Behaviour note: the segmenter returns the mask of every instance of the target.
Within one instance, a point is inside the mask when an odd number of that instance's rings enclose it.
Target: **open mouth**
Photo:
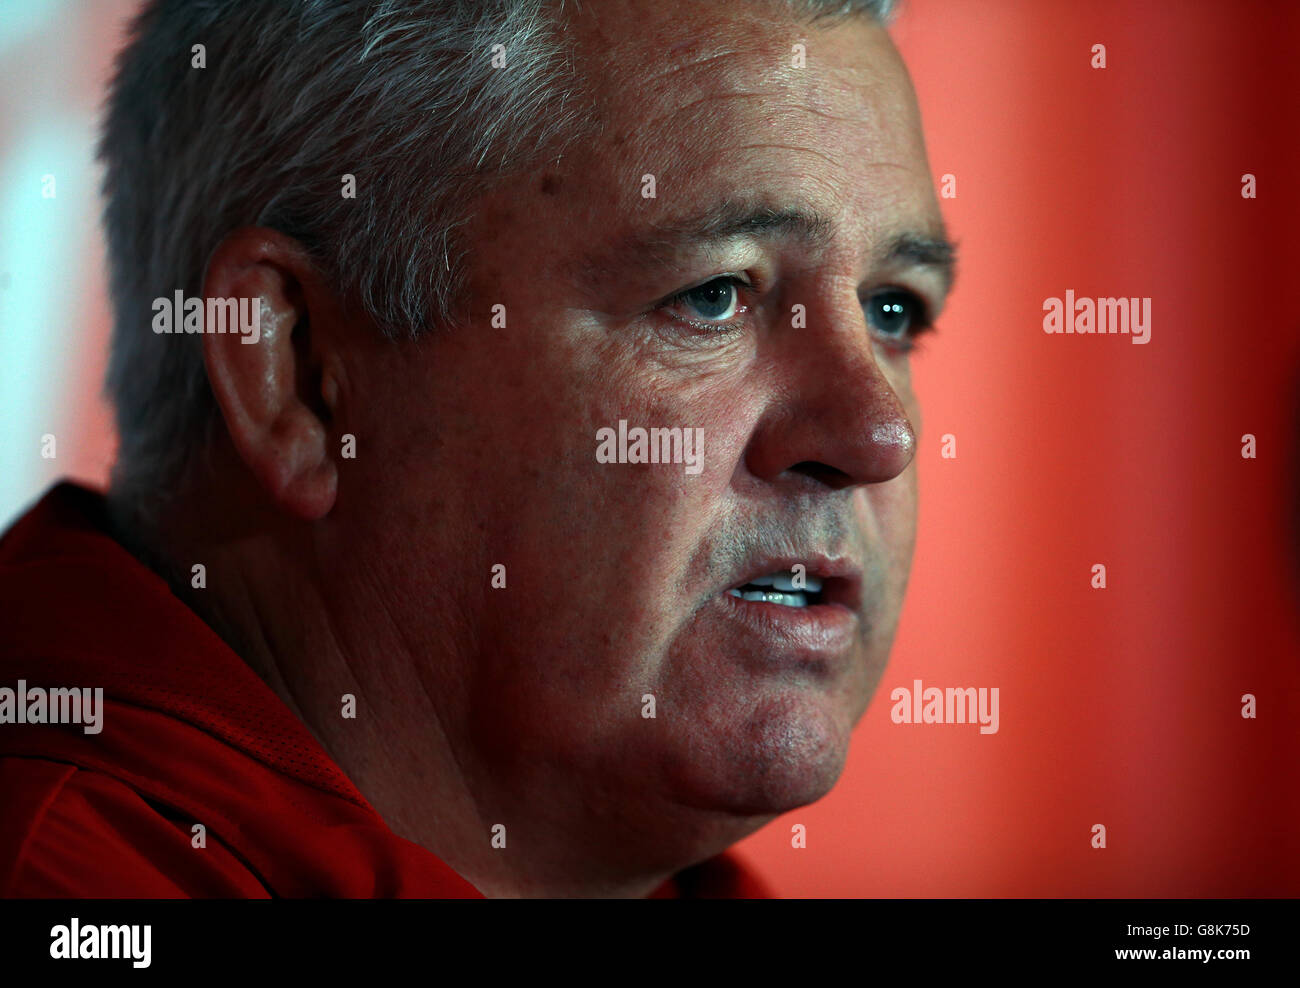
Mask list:
[[[754,578],[749,582],[726,592],[732,596],[748,601],[765,603],[788,607],[802,608],[822,603],[822,583],[819,578],[801,573],[797,574],[792,570],[786,570]]]

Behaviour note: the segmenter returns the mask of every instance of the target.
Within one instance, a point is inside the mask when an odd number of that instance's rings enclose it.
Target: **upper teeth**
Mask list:
[[[820,592],[822,582],[817,578],[805,575],[800,578],[800,586],[796,587],[793,574],[788,570],[751,579],[746,586],[771,587],[771,590],[746,590],[735,588],[727,591],[733,596],[749,601],[760,601],[794,607],[807,607],[809,602],[808,594]]]
[[[794,577],[790,571],[783,571],[752,579],[748,582],[758,586],[772,586],[776,589],[784,591],[803,590],[815,593],[822,589],[821,579],[808,575],[804,575],[801,581],[803,585],[796,588],[794,582]]]

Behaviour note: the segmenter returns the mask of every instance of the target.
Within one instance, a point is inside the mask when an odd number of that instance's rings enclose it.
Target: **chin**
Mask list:
[[[799,692],[761,700],[733,720],[729,728],[705,738],[696,734],[691,745],[692,761],[680,765],[688,802],[699,807],[743,817],[772,817],[814,802],[826,795],[838,781],[846,761],[853,720],[850,712],[836,706],[829,697]]]

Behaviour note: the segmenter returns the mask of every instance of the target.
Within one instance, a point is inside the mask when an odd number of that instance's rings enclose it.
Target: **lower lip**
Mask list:
[[[724,592],[715,598],[717,608],[721,610],[723,619],[738,622],[772,649],[811,661],[819,661],[837,657],[852,649],[860,625],[858,615],[844,605],[829,603],[811,604],[801,608],[760,601],[747,601]]]

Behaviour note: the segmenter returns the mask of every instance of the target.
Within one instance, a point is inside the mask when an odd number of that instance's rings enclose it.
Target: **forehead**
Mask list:
[[[813,21],[792,16],[783,3],[641,2],[637,0],[604,0],[570,10],[566,30],[571,32],[575,67],[594,113],[593,138],[568,152],[569,162],[580,176],[588,208],[603,215],[604,229],[651,219],[662,221],[697,211],[701,204],[741,198],[762,200],[779,209],[786,205],[808,206],[848,226],[899,226],[906,212],[905,226],[941,234],[942,224],[934,197],[915,98],[905,67],[885,30],[863,15]],[[655,176],[654,198],[642,195],[645,175]]]
[[[639,136],[652,140],[666,127],[723,123],[727,113],[765,115],[766,130],[815,128],[818,119],[849,123],[874,136],[913,137],[920,132],[908,72],[884,29],[864,15],[851,15],[817,20],[795,17],[780,0],[720,3],[685,0],[602,0],[601,4],[576,8],[566,26],[573,40],[574,66],[593,100],[604,135],[623,145]],[[906,125],[890,136],[878,132],[896,124]]]
[[[903,238],[943,240],[944,226],[934,192],[910,80],[885,30],[863,16],[814,23],[790,17],[781,3],[684,3],[671,0],[586,0],[565,5],[562,22],[577,79],[568,98],[580,99],[585,125],[528,169],[510,176],[478,201],[477,217],[470,229],[472,294],[492,290],[524,270],[536,305],[582,289],[603,272],[619,271],[619,282],[658,280],[644,246],[663,247],[663,232],[707,228],[718,213],[801,214],[827,220],[821,237],[787,239],[845,275]],[[703,253],[692,263],[669,251],[670,266],[678,270],[703,264]],[[646,176],[654,177],[653,196],[647,196]]]

